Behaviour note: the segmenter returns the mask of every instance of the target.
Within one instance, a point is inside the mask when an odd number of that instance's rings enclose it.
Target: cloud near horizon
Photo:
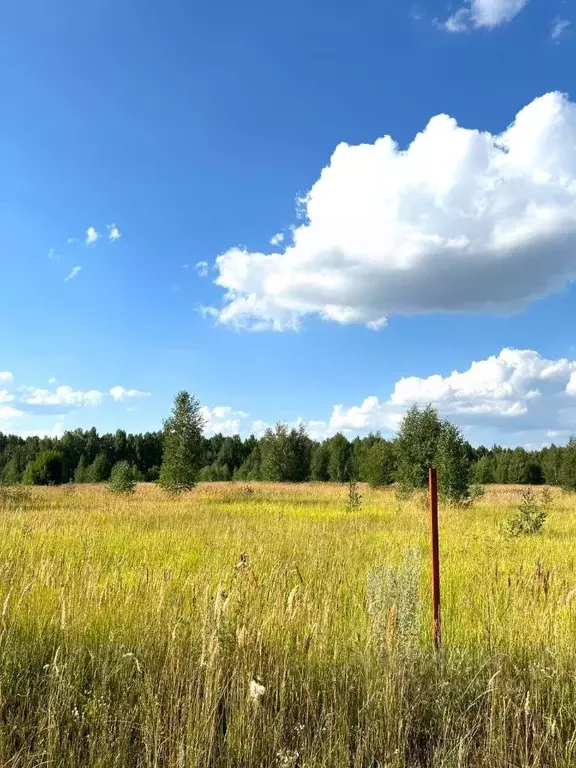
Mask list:
[[[387,396],[368,395],[357,405],[335,404],[326,419],[297,419],[288,426],[303,424],[312,439],[322,440],[340,431],[350,436],[378,430],[389,436],[395,433],[406,410],[413,404],[424,406],[430,403],[445,417],[455,422],[472,443],[541,444],[554,440],[562,441],[576,431],[576,361],[567,358],[547,359],[534,350],[505,348],[497,354],[472,362],[466,369],[420,377],[416,376],[403,377],[395,382]],[[95,390],[75,390],[68,386],[60,386],[53,390],[32,387],[8,388],[0,390],[0,420],[11,425],[21,417],[46,414],[62,416],[75,410],[102,405],[106,398],[119,402],[129,398],[147,397],[149,393],[116,385],[106,392]],[[262,419],[251,419],[248,412],[228,406],[202,406],[206,435],[254,434],[259,437],[270,424]]]
[[[47,415],[51,414],[63,416],[75,410],[88,407],[94,408],[102,405],[108,397],[117,403],[124,400],[151,396],[149,392],[123,387],[118,385],[111,388],[106,392],[94,389],[90,390],[77,390],[67,385],[61,385],[51,389],[24,385],[8,389],[7,386],[13,384],[14,378],[12,374],[5,372],[0,374],[0,380],[5,382],[7,388],[0,389],[0,404],[11,402],[12,406],[4,406],[0,414],[0,419],[12,420],[25,415]]]
[[[206,406],[202,406],[201,411],[205,426],[203,431],[207,434],[221,434],[225,436],[232,436],[241,432],[241,422],[248,418],[249,414],[243,411],[236,411],[229,406],[217,406],[212,409]]]
[[[565,358],[549,360],[535,351],[504,348],[496,355],[472,363],[464,371],[453,371],[447,375],[435,374],[425,377],[412,376],[398,379],[388,397],[381,399],[375,395],[368,396],[357,406],[334,405],[328,419],[305,420],[301,418],[287,424],[291,427],[303,424],[311,438],[322,440],[338,432],[352,435],[378,431],[390,436],[395,434],[406,410],[414,404],[421,406],[430,404],[437,409],[440,415],[453,421],[463,429],[468,439],[475,443],[496,439],[506,444],[520,443],[526,434],[542,443],[550,439],[563,438],[576,431],[576,361]],[[220,420],[234,413],[235,420],[226,422],[227,430],[224,434],[253,433],[259,438],[271,424],[261,419],[247,424],[248,414],[233,412],[231,408],[219,408]],[[220,431],[218,420],[211,417],[208,431],[212,434]]]
[[[448,115],[436,115],[404,150],[389,135],[358,147],[341,143],[307,195],[299,201],[306,220],[291,232],[292,240],[284,250],[267,254],[234,247],[216,258],[218,274],[215,283],[224,289],[223,306],[204,309],[221,323],[248,330],[298,330],[307,315],[343,324],[361,323],[374,330],[385,327],[388,316],[436,313],[507,313],[520,310],[533,300],[561,290],[576,278],[576,105],[561,93],[552,92],[537,99],[520,111],[511,125],[500,134],[462,128]]]

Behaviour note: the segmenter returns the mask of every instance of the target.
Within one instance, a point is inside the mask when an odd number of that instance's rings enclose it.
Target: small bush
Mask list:
[[[136,484],[134,468],[126,461],[119,461],[112,469],[109,482],[107,487],[111,493],[120,494],[134,493]]]
[[[23,483],[29,485],[58,485],[62,483],[63,469],[63,465],[62,458],[59,453],[52,451],[47,451],[42,453],[33,461],[29,462],[24,471],[22,479]]]
[[[359,491],[358,483],[354,477],[351,477],[349,481],[348,488],[348,497],[346,507],[347,512],[352,512],[360,509],[362,502],[362,497]]]
[[[509,537],[516,537],[526,535],[533,535],[540,532],[544,524],[548,514],[547,509],[551,502],[551,497],[549,492],[545,492],[540,496],[536,495],[530,487],[522,492],[520,501],[515,515],[509,519],[505,527],[504,533]]]

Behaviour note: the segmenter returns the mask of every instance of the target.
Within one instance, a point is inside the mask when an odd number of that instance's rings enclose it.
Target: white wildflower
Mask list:
[[[266,689],[262,682],[260,678],[256,678],[251,680],[249,688],[249,696],[252,701],[256,704],[260,704],[266,693]]]

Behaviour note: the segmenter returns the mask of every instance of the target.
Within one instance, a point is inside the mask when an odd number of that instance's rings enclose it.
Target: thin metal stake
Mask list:
[[[437,472],[435,468],[429,468],[429,503],[431,538],[431,567],[433,619],[432,632],[435,649],[439,653],[441,646],[441,625],[440,602],[440,575],[439,552],[438,511]]]

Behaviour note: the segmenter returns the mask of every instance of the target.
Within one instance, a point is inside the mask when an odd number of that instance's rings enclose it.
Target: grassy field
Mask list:
[[[169,499],[153,486],[141,486],[132,498],[113,497],[102,487],[35,489],[29,498],[0,501],[0,766],[264,768],[271,766],[353,768],[479,768],[576,766],[576,499],[554,492],[554,503],[542,535],[515,540],[503,539],[498,528],[518,502],[520,488],[495,487],[470,509],[440,509],[444,650],[437,660],[431,645],[426,511],[418,501],[399,502],[392,491],[362,490],[364,501],[359,511],[346,512],[346,487],[316,485],[290,486],[206,485],[179,499]]]

